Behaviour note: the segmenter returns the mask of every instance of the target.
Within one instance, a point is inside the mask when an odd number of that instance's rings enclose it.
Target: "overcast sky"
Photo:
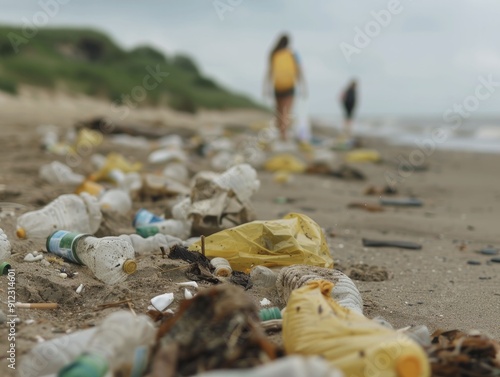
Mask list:
[[[261,85],[268,53],[280,31],[288,31],[292,36],[293,48],[300,54],[309,86],[311,112],[317,115],[339,114],[338,94],[352,76],[359,78],[361,99],[360,113],[365,114],[424,114],[441,115],[456,102],[462,102],[468,95],[473,95],[480,76],[492,75],[500,81],[500,44],[498,17],[500,13],[500,0],[394,0],[390,1],[368,0],[215,0],[142,1],[126,0],[0,0],[0,23],[22,24],[24,18],[31,20],[42,10],[41,3],[66,2],[49,21],[49,26],[91,26],[107,32],[124,47],[131,48],[139,44],[151,44],[169,54],[184,52],[194,57],[203,71],[228,87],[261,100]],[[356,28],[369,31],[373,36],[347,60],[340,46],[355,46]],[[478,114],[500,111],[500,86],[492,97],[481,102]],[[386,15],[392,10],[390,22],[376,21],[373,12],[382,12]]]

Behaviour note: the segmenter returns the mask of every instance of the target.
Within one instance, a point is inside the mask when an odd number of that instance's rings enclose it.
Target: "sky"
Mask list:
[[[231,89],[246,94],[262,102],[262,83],[269,53],[279,34],[286,30],[291,36],[293,49],[299,54],[308,85],[308,106],[312,115],[325,116],[340,114],[339,94],[351,78],[356,77],[359,83],[359,113],[367,115],[418,115],[441,116],[456,103],[460,104],[469,96],[473,96],[481,77],[500,81],[500,46],[498,34],[498,19],[500,4],[499,0],[356,0],[169,0],[39,0],[0,0],[0,24],[22,24],[28,21],[39,26],[56,26],[93,27],[106,32],[123,47],[132,48],[140,44],[149,44],[170,55],[183,52],[193,57],[204,73]],[[475,114],[494,114],[499,111],[500,87],[488,99],[480,101]],[[53,13],[42,23],[39,12]]]

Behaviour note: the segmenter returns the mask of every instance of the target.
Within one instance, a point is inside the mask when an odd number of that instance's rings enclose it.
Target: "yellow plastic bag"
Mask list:
[[[100,145],[103,141],[103,134],[99,131],[83,128],[78,133],[77,139],[74,148],[77,152],[81,148],[85,148],[90,150],[95,148]]]
[[[270,266],[286,266],[296,264],[304,264],[323,267],[333,267],[333,262],[322,230],[311,218],[302,214],[290,213],[282,219],[269,221],[255,221],[222,231],[205,238],[205,253],[208,258],[219,257],[226,258],[230,263],[233,270],[244,271],[257,265]],[[191,250],[201,251],[201,243],[197,242],[190,247]]]
[[[283,317],[283,340],[286,353],[290,354],[313,355],[321,355],[333,366],[342,370],[346,376],[411,377],[426,377],[430,375],[430,367],[426,354],[420,346],[404,334],[385,327],[367,318],[360,314],[340,306],[330,297],[333,283],[323,280],[317,280],[293,291],[290,296]]]
[[[124,156],[118,153],[111,152],[113,153],[109,153],[104,164],[99,171],[89,176],[90,181],[99,181],[103,180],[114,181],[110,174],[114,170],[118,170],[124,173],[137,172],[142,168],[142,164],[138,162],[134,163],[129,162]]]
[[[347,153],[345,158],[347,162],[379,162],[381,159],[380,153],[378,151],[369,149],[357,149],[359,150],[352,151]]]
[[[283,171],[293,173],[300,173],[304,172],[306,168],[306,164],[297,158],[290,154],[281,154],[270,158],[265,162],[264,167],[267,170],[273,172],[279,171]]]

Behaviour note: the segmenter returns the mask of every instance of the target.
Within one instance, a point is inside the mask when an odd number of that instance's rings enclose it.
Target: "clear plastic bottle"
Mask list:
[[[100,324],[98,329],[89,340],[81,355],[70,364],[60,370],[58,376],[63,377],[86,375],[103,377],[108,371],[125,376],[140,376],[147,367],[150,347],[155,343],[156,331],[150,318],[144,315],[136,316],[129,312],[119,311],[110,315]]]
[[[276,285],[277,275],[276,273],[267,267],[258,265],[251,269],[250,274],[251,279],[254,284],[259,286],[266,287],[273,287]]]
[[[130,242],[118,237],[109,237],[97,238],[87,234],[77,233],[62,230],[58,230],[48,237],[46,245],[48,251],[64,258],[72,262],[85,265],[93,272],[96,278],[107,284],[112,285],[124,281],[131,274],[135,272],[137,267],[134,257],[135,256],[134,249]]]
[[[39,176],[47,182],[52,183],[78,185],[82,184],[85,179],[86,178],[82,175],[74,173],[72,169],[68,166],[58,161],[54,161],[50,163],[42,166],[39,171]]]
[[[106,209],[110,209],[125,216],[132,208],[132,201],[128,193],[122,190],[118,189],[109,189],[100,197],[99,202],[101,208]]]
[[[72,194],[61,195],[43,208],[39,210],[28,212],[20,216],[17,221],[17,231],[16,233],[19,238],[42,239],[46,238],[53,232],[58,229],[67,229],[74,232],[94,234],[98,229],[102,220],[102,214],[96,198],[88,193],[82,192],[80,195]]]
[[[363,301],[360,293],[353,281],[345,274],[338,270],[312,266],[306,265],[292,265],[281,269],[277,278],[276,285],[278,293],[283,300],[287,302],[292,291],[301,287],[314,280],[327,280],[333,283],[334,287],[331,293],[331,297],[341,306],[349,309],[361,314],[363,313]]]
[[[70,364],[65,366],[58,374],[59,377],[80,376],[89,376],[102,377],[108,372],[115,372],[119,370],[125,372],[124,376],[140,376],[147,366],[149,354],[149,347],[155,343],[156,330],[148,316],[142,315],[136,316],[128,311],[119,311],[111,314],[99,325],[97,330],[89,340],[85,346],[82,353]]]
[[[179,238],[168,235],[158,233],[151,237],[145,238],[137,234],[124,235],[120,235],[119,238],[123,239],[130,243],[133,247],[136,255],[140,255],[156,253],[160,253],[160,247],[164,247],[167,251],[175,245],[184,245],[184,241]]]
[[[83,352],[86,345],[98,329],[95,327],[79,331],[43,342],[36,345],[21,359],[19,367],[19,377],[40,377],[56,373],[66,365],[70,363]]]
[[[11,245],[7,237],[7,236],[1,228],[0,229],[0,262],[10,257],[11,253]]]

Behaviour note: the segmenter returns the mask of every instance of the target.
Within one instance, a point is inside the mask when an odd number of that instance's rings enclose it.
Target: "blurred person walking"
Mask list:
[[[297,53],[292,51],[289,47],[289,38],[287,34],[282,34],[270,54],[268,67],[264,83],[264,96],[271,96],[274,88],[277,123],[282,141],[287,141],[287,134],[290,127],[290,114],[293,104],[296,88],[300,84],[301,95],[306,96],[306,87],[304,75],[300,64],[300,60]]]
[[[352,79],[348,86],[344,91],[341,96],[341,101],[344,111],[344,136],[347,138],[351,138],[351,133],[353,113],[356,106],[357,98],[357,81],[354,79]]]

